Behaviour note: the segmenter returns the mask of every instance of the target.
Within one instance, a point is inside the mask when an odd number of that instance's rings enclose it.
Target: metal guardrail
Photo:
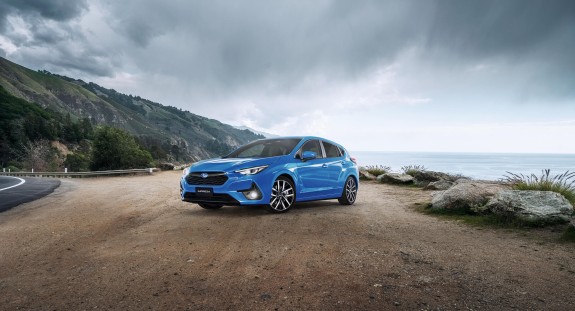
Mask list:
[[[117,170],[100,171],[80,172],[0,172],[0,176],[10,176],[33,177],[43,177],[66,178],[83,178],[88,177],[111,176],[127,175],[146,174],[151,174],[160,170],[156,168],[147,168],[145,169],[139,169]]]

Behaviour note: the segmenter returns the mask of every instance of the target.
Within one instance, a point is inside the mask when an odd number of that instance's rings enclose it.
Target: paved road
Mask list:
[[[56,179],[43,178],[39,178],[0,176],[0,212],[4,211],[24,203],[38,199],[54,191],[60,184],[60,180]]]

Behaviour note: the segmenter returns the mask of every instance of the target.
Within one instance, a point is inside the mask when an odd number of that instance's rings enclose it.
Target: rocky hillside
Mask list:
[[[137,136],[142,143],[149,146],[159,146],[175,159],[184,160],[195,160],[220,155],[244,143],[264,137],[247,130],[241,130],[213,119],[209,119],[177,108],[156,103],[137,96],[127,95],[105,88],[93,83],[57,75],[44,71],[37,72],[26,68],[0,57],[0,84],[10,95],[38,104],[45,109],[70,115],[73,120],[87,118],[95,125],[103,124],[124,129]]]

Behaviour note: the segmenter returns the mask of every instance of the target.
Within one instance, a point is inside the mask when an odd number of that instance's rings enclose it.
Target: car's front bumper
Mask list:
[[[272,182],[267,180],[264,175],[257,174],[251,175],[244,175],[237,173],[225,173],[228,178],[222,185],[190,184],[186,181],[185,176],[180,180],[181,190],[181,200],[194,203],[211,203],[227,205],[261,205],[268,204],[270,200],[271,188]],[[248,199],[246,195],[250,191],[255,190],[260,193],[258,199]],[[197,191],[197,188],[213,190],[211,194],[203,194]]]

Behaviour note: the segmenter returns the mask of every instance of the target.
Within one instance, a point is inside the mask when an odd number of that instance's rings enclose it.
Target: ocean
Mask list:
[[[550,169],[552,175],[561,174],[568,170],[575,171],[575,154],[533,154],[511,153],[465,153],[443,152],[396,152],[350,151],[350,155],[356,158],[359,166],[378,165],[390,166],[393,171],[400,172],[402,166],[413,165],[422,165],[428,170],[463,175],[474,179],[495,180],[501,179],[509,172],[527,175],[533,174],[540,175],[543,169]]]

